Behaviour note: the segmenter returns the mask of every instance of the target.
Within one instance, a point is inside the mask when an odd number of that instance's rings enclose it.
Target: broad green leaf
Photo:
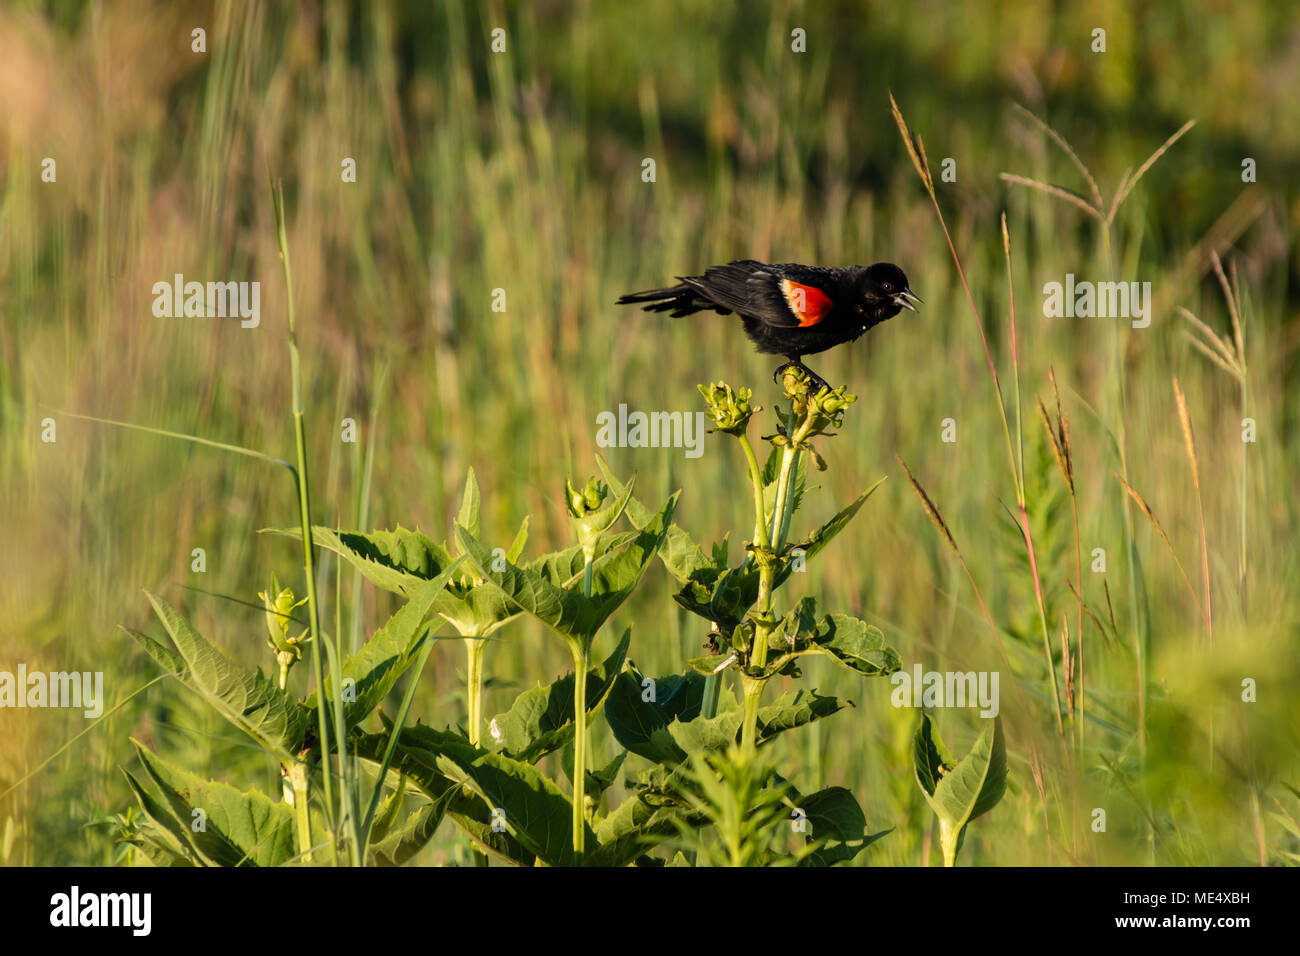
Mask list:
[[[406,796],[407,790],[407,781],[404,775],[400,775],[397,784],[389,795],[384,798],[377,808],[369,833],[369,840],[371,844],[377,843],[385,838],[396,821]]]
[[[436,802],[445,796],[452,785],[438,769],[436,760],[447,748],[469,743],[467,739],[453,731],[442,731],[418,724],[402,728],[389,772],[389,778],[395,782],[403,776],[413,783],[432,801]],[[358,757],[374,764],[381,764],[392,728],[386,723],[384,732],[370,734],[354,733],[349,744]]]
[[[492,566],[497,563],[490,552],[464,529],[457,527],[456,540],[473,565],[476,573],[499,588],[509,601],[522,610],[537,618],[570,641],[585,643],[604,620],[598,619],[592,602],[581,594],[550,583],[540,573],[505,562],[505,570],[497,572]]]
[[[714,567],[714,563],[682,528],[674,523],[669,526],[663,547],[659,550],[659,556],[668,570],[680,582],[685,583],[700,570]],[[633,526],[643,531],[655,517],[655,513],[634,497],[629,497],[626,507],[626,513]],[[597,454],[597,462],[607,483],[615,494],[621,494],[625,487],[615,476],[603,458]]]
[[[694,672],[706,677],[719,673],[724,664],[728,664],[732,655],[728,654],[716,654],[688,660],[687,665]]]
[[[244,731],[266,749],[288,760],[293,758],[303,746],[309,721],[309,712],[259,672],[251,673],[236,665],[201,636],[178,611],[157,594],[145,592],[186,665],[185,683],[197,692],[225,718]]]
[[[492,809],[502,811],[503,826],[529,851],[549,866],[572,866],[578,862],[573,847],[573,814],[571,802],[555,783],[531,765],[465,745],[448,748],[438,761],[439,769],[454,782],[469,787]],[[596,837],[585,822],[585,845],[596,847]]]
[[[943,742],[928,715],[922,712],[920,724],[913,740],[913,764],[917,779],[928,799],[933,797],[939,782],[956,764],[956,758]]]
[[[519,608],[508,601],[502,592],[494,586],[483,584],[463,586],[452,583],[441,593],[434,607],[436,613],[453,626],[462,637],[478,639],[490,636],[497,630],[523,613]]]
[[[569,588],[583,580],[585,558],[581,545],[573,545],[562,550],[542,555],[520,566],[538,574],[547,582],[558,587]],[[617,551],[637,537],[638,532],[623,532],[616,534],[605,534],[599,539],[594,560],[598,562],[605,555]],[[519,562],[510,560],[513,565]]]
[[[186,834],[188,827],[180,822],[169,806],[123,768],[128,785],[137,799],[146,817],[154,827],[154,832],[145,836],[148,841],[160,847],[165,846],[168,852],[181,856],[192,866],[215,864],[199,855],[189,844]],[[157,854],[151,853],[149,858],[156,859]]]
[[[724,751],[737,742],[744,713],[736,708],[716,714],[713,718],[698,716],[687,722],[676,721],[668,725],[667,732],[683,753],[680,760],[691,754],[707,751]]]
[[[674,820],[682,817],[676,808],[653,806],[636,793],[626,799],[599,824],[596,831],[600,846],[590,857],[588,865],[615,867],[627,866],[655,846],[680,832]]]
[[[992,809],[1005,794],[1007,769],[1005,745],[999,716],[987,722],[969,753],[954,765],[951,754],[944,746],[933,726],[930,716],[923,712],[914,744],[914,764],[918,781],[929,804],[939,818],[941,843],[946,866],[953,866],[964,839],[965,830],[970,821]]]
[[[867,834],[865,817],[856,799],[850,791],[841,787],[830,787],[798,798],[798,807],[805,812],[809,826],[808,843],[816,848],[808,857],[800,861],[801,866],[830,866],[851,861],[865,848],[889,833],[893,829]]]
[[[777,655],[769,662],[766,672],[769,676],[780,672],[794,659],[805,654],[820,653],[831,657],[844,666],[866,676],[886,676],[901,669],[901,659],[896,650],[886,644],[883,633],[877,628],[849,615],[833,614],[821,618],[810,637],[806,632],[805,620],[799,620],[792,624],[789,614],[774,633],[772,651]],[[786,635],[794,638],[793,650],[785,650],[780,642]],[[810,604],[802,601],[792,614],[801,615]]]
[[[491,748],[523,762],[534,763],[543,756],[566,745],[574,735],[574,674],[570,672],[547,686],[539,685],[519,695],[508,711],[493,718],[489,725],[489,737],[493,741]],[[624,633],[615,649],[605,661],[589,668],[587,682],[587,710],[592,714],[602,705],[623,665],[630,642],[630,627]]]
[[[457,748],[469,748],[469,741],[459,733],[417,725],[402,728],[389,772],[390,778],[405,774],[432,802],[446,805],[446,814],[483,849],[507,862],[530,867],[535,857],[507,831],[494,831],[491,826],[490,809],[477,795],[463,792],[439,769],[438,761],[446,753]],[[358,757],[374,764],[382,763],[391,730],[390,724],[384,733],[354,735],[352,744]]]
[[[889,675],[901,668],[901,658],[894,649],[885,644],[883,633],[879,629],[851,616],[833,613],[823,620],[814,639],[815,645],[845,666],[867,676]]]
[[[445,800],[427,803],[411,812],[399,827],[390,830],[385,837],[369,847],[371,865],[386,866],[402,866],[415,856],[431,840],[443,818],[445,809]]]
[[[456,528],[457,540],[479,575],[499,588],[515,605],[540,620],[578,646],[588,648],[596,632],[633,591],[663,540],[676,500],[675,494],[648,528],[633,537],[623,549],[593,563],[592,598],[587,598],[578,590],[556,586],[536,571],[505,562],[504,572],[493,569],[499,564],[482,544],[461,527]]]
[[[187,682],[189,681],[188,667],[184,658],[171,649],[161,644],[142,632],[127,628],[122,628],[134,638],[159,665],[167,673]]]
[[[589,769],[586,773],[586,784],[585,793],[594,802],[598,803],[603,795],[615,782],[629,752],[624,750],[602,767],[593,771]],[[572,765],[571,760],[567,764],[571,769]]]
[[[369,533],[351,532],[314,525],[312,535],[315,544],[339,555],[375,585],[389,591],[409,596],[411,588],[421,580],[429,580],[441,574],[454,559],[447,548],[419,531],[412,531],[399,527],[393,531],[377,531]],[[267,533],[279,534],[301,541],[301,528],[263,529]]]
[[[592,600],[602,623],[625,601],[635,589],[664,542],[679,493],[674,493],[641,532],[623,549],[609,555],[608,560],[593,563]]]
[[[654,678],[650,684],[635,667],[630,667],[616,678],[605,704],[605,717],[619,744],[628,750],[657,763],[676,763],[682,759],[682,751],[667,732],[667,727],[675,720],[691,721],[701,713],[705,679],[695,672]]]
[[[635,861],[655,845],[679,834],[684,826],[704,826],[707,822],[705,817],[690,809],[689,801],[681,795],[688,783],[681,769],[668,770],[657,765],[642,774],[643,786],[597,823],[596,830],[601,846],[587,864],[595,866],[624,866]]]
[[[843,698],[819,695],[814,691],[799,690],[787,693],[769,705],[760,707],[757,716],[757,742],[761,745],[784,731],[796,728],[833,714],[847,706],[852,706],[851,702]]]
[[[180,837],[205,859],[219,866],[277,866],[296,856],[294,811],[283,803],[273,801],[257,791],[243,793],[223,783],[205,780],[170,764],[133,739],[133,743],[146,770],[176,819],[184,824]],[[205,826],[197,830],[191,824],[196,818],[195,809],[202,809]]]
[[[365,720],[390,692],[399,678],[413,663],[422,640],[426,638],[426,620],[461,559],[456,559],[439,575],[427,581],[421,580],[412,585],[408,602],[352,656],[342,664],[343,679],[354,681],[355,700],[343,701],[345,720],[348,730]],[[327,678],[325,684],[330,700],[335,692],[331,678]],[[308,710],[316,709],[315,694],[307,702]]]

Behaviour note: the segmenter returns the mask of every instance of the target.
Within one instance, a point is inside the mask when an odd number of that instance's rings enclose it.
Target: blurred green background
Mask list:
[[[720,379],[755,388],[771,433],[772,359],[754,354],[734,319],[669,320],[612,305],[616,297],[735,257],[827,264],[898,262],[926,304],[811,364],[860,396],[805,503],[804,528],[827,518],[880,476],[890,476],[851,527],[782,599],[808,594],[881,626],[910,668],[999,669],[1001,660],[962,569],[909,488],[899,454],[944,514],[1001,631],[1029,707],[1008,716],[1011,786],[1007,799],[971,829],[962,862],[980,864],[1290,864],[1300,860],[1297,482],[1299,406],[1300,22],[1288,3],[765,3],[649,1],[638,3],[7,3],[0,10],[0,585],[0,669],[103,670],[109,708],[158,675],[119,626],[154,629],[142,588],[160,590],[234,657],[270,668],[261,611],[219,597],[255,602],[274,571],[303,591],[293,543],[255,532],[295,523],[294,491],[285,473],[222,452],[67,418],[60,409],[179,431],[292,456],[286,317],[266,174],[284,177],[319,522],[447,533],[468,465],[483,484],[485,538],[501,542],[531,513],[530,553],[564,544],[563,478],[591,474],[599,411],[701,409],[696,383]],[[167,681],[133,697],[42,768],[42,761],[89,725],[77,710],[0,710],[0,859],[11,864],[110,863],[117,849],[104,819],[132,803],[122,775],[133,735],[192,770],[277,793],[275,768]],[[953,260],[888,110],[891,90],[934,165],[955,159],[956,181],[936,184],[1014,416],[1006,270],[998,219],[1006,211],[1013,266],[1028,508],[1059,675],[1062,619],[1077,646],[1072,509],[1035,406],[1054,368],[1073,441],[1085,602],[1103,624],[1084,618],[1085,746],[1063,747],[1050,712],[1052,694],[993,386]],[[860,858],[871,866],[933,863],[938,849],[908,754],[917,713],[889,707],[889,684],[846,678],[828,663],[807,666],[806,685],[853,698],[859,707],[780,742],[784,772],[802,788],[850,786],[876,829],[898,828]],[[677,520],[704,543],[752,526],[742,460],[731,440],[709,435],[701,459],[655,448],[604,451],[649,504],[682,487]],[[672,605],[669,577],[658,566],[615,622],[633,624],[632,658],[645,673],[677,673],[705,640],[700,624]],[[1146,330],[1108,319],[1045,319],[1041,287],[1066,275],[1152,282],[1156,313]],[[1106,197],[1188,119],[1197,124],[1149,169],[1105,232],[1073,204],[1001,180],[1004,171],[1091,194],[1080,172],[1013,104],[1021,103],[1071,142]],[[564,644],[525,621],[504,630],[488,652],[488,715],[568,665]],[[261,281],[261,327],[220,319],[155,319],[151,286],[179,272],[194,280]],[[1240,290],[1247,408],[1258,430],[1243,459],[1241,383],[1192,348],[1180,305],[1231,340],[1233,325],[1210,258],[1217,251]],[[464,719],[462,648],[450,641],[436,649],[412,713],[437,726]],[[1203,505],[1198,505],[1171,382],[1181,382],[1195,434]],[[1116,443],[1173,549],[1125,497]],[[446,823],[421,863],[465,862],[465,844]],[[970,712],[944,711],[939,726],[960,753],[977,732]],[[359,590],[364,634],[393,610],[370,586]],[[1199,614],[1204,516],[1213,628]],[[616,753],[605,725],[596,722],[597,766]],[[361,442],[340,442],[341,419],[357,420]],[[1128,573],[1126,511],[1140,564]],[[1258,681],[1257,702],[1241,702],[1242,679]],[[1105,575],[1087,567],[1096,547],[1108,554]],[[495,27],[506,29],[507,52],[488,50]],[[190,571],[195,547],[207,550],[207,573]],[[43,158],[57,160],[57,182],[41,182]],[[1242,159],[1255,159],[1258,182],[1242,183]],[[193,28],[206,29],[207,52],[191,52]],[[957,443],[940,441],[943,419],[956,420]],[[356,159],[357,182],[340,181],[345,157]],[[793,29],[806,30],[806,53],[791,51]],[[507,312],[491,311],[493,289],[505,289]],[[57,441],[40,440],[44,418],[56,420]],[[1106,832],[1092,832],[1093,808],[1106,810]]]

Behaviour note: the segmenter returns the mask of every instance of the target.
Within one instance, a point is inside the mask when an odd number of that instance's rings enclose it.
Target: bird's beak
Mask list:
[[[918,303],[923,304],[922,300],[911,291],[910,288],[905,288],[902,292],[898,293],[892,298],[892,302],[901,308],[905,308],[915,313],[918,311],[913,303]]]

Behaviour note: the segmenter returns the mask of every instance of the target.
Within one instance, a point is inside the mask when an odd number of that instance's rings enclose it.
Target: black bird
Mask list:
[[[916,312],[915,304],[922,301],[909,289],[907,277],[896,264],[882,262],[866,267],[827,268],[790,263],[768,264],[754,260],[738,260],[710,268],[699,276],[679,277],[678,285],[620,296],[618,304],[644,304],[645,311],[666,312],[677,318],[709,309],[724,316],[736,312],[759,353],[784,355],[789,361],[775,370],[776,381],[787,368],[798,368],[808,376],[814,392],[827,384],[802,362],[802,356],[821,352],[843,343],[854,341],[872,327],[898,314],[903,308]]]

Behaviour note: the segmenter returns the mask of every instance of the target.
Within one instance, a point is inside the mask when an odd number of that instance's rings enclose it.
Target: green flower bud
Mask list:
[[[268,644],[275,653],[280,669],[280,688],[285,688],[288,671],[301,657],[301,645],[306,643],[307,629],[295,637],[289,635],[292,612],[307,602],[307,597],[295,603],[292,588],[281,588],[273,574],[271,588],[257,593],[264,603],[268,633]]]
[[[609,488],[592,476],[581,492],[575,489],[570,481],[566,478],[566,494],[569,513],[576,519],[581,519],[598,510],[608,496]]]
[[[760,409],[751,405],[752,390],[743,387],[736,391],[723,381],[706,386],[702,385],[697,386],[708,406],[708,412],[717,430],[737,436],[743,434],[752,415]]]

